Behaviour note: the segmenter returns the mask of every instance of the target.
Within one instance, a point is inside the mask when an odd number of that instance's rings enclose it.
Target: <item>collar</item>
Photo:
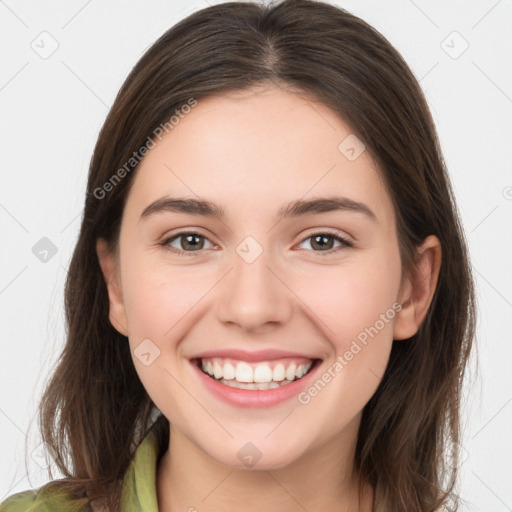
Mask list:
[[[157,438],[153,430],[150,430],[136,450],[133,458],[126,473],[123,481],[121,501],[121,512],[158,512],[158,506],[156,488],[156,473],[159,460],[158,456],[160,448]]]

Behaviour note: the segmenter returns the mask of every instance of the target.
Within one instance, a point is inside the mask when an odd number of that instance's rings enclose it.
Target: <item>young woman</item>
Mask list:
[[[473,283],[461,225],[430,112],[419,85],[405,62],[382,35],[358,18],[335,6],[310,0],[287,0],[267,6],[246,2],[218,4],[192,14],[165,33],[141,58],[123,85],[101,130],[90,167],[83,219],[66,286],[67,343],[40,405],[40,429],[53,459],[66,478],[12,496],[0,506],[1,512],[29,510],[218,511],[291,511],[432,512],[449,503],[456,509],[457,443],[459,439],[459,406],[464,372],[472,341],[475,321]]]

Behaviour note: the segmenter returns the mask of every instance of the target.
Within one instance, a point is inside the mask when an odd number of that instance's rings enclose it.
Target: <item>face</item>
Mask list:
[[[199,452],[225,465],[244,468],[250,455],[260,468],[279,468],[300,460],[326,446],[355,440],[362,409],[375,392],[387,364],[393,339],[412,335],[417,326],[417,315],[408,314],[407,295],[411,288],[403,282],[393,206],[374,162],[355,138],[350,127],[329,108],[271,86],[202,100],[147,154],[138,169],[123,212],[118,260],[99,251],[102,267],[109,283],[110,317],[114,327],[128,336],[135,367],[147,392],[174,429]],[[206,201],[220,211],[183,207],[187,202],[164,203],[176,199]],[[291,208],[298,200],[311,206]]]

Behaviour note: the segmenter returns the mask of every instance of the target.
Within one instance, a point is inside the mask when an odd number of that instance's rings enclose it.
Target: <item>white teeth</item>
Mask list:
[[[223,378],[227,380],[231,380],[235,379],[235,367],[230,363],[225,363],[223,369]]]
[[[299,378],[303,376],[306,372],[306,365],[299,365],[296,371],[296,377]]]
[[[274,368],[273,373],[273,380],[279,382],[284,380],[285,376],[285,369],[283,364],[282,363],[278,363]]]
[[[253,382],[253,371],[252,367],[248,364],[243,362],[237,363],[235,378],[238,382],[242,382],[249,383]],[[216,378],[220,378],[217,375]]]
[[[215,361],[213,365],[213,369],[214,375],[216,379],[220,379],[223,375],[223,369],[217,361]]]
[[[287,368],[286,373],[286,379],[289,380],[294,380],[294,379],[296,375],[296,365],[293,363]]]
[[[273,373],[269,366],[265,364],[257,366],[254,371],[254,382],[259,383],[266,383],[271,382],[273,377]],[[226,378],[226,376],[223,377]]]
[[[269,365],[267,362],[258,364],[253,368],[248,362],[241,361],[236,364],[214,360],[202,360],[201,363],[202,370],[219,381],[232,383],[234,387],[238,387],[238,383],[244,383],[243,389],[272,389],[279,386],[279,383],[288,384],[297,378],[301,378],[308,372],[312,365],[313,361],[303,364],[297,366],[295,362],[286,367],[283,363],[277,363],[273,369]],[[254,387],[246,387],[251,385],[254,384]]]
[[[286,380],[281,383],[278,383],[273,381],[266,383],[241,383],[236,380],[230,380],[220,379],[219,382],[229,387],[232,387],[240,389],[261,390],[275,389],[276,388],[289,384],[291,381]]]

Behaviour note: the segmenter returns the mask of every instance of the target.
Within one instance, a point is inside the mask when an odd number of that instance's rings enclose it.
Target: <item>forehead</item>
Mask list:
[[[372,204],[372,208],[386,223],[393,218],[392,205],[376,165],[366,150],[355,159],[347,158],[346,147],[351,144],[358,153],[362,148],[349,125],[336,113],[325,105],[275,87],[259,87],[201,99],[195,106],[180,116],[179,121],[146,155],[139,166],[127,205],[138,209],[139,213],[149,203],[163,196],[200,196],[228,206],[227,210],[238,208],[255,212],[302,197],[339,194],[354,200]]]

